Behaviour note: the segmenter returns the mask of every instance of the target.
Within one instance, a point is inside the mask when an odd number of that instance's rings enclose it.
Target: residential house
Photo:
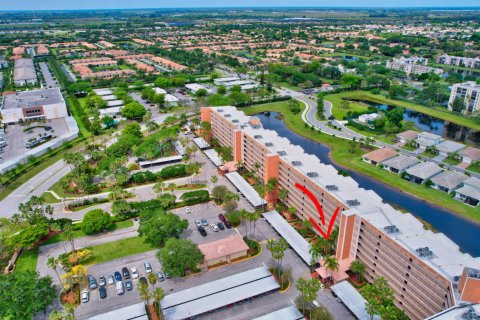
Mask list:
[[[406,156],[401,154],[396,157],[387,160],[382,163],[384,169],[393,172],[393,173],[400,174],[404,172],[411,167],[421,162],[417,158]]]
[[[467,204],[474,206],[478,206],[480,203],[480,180],[472,177],[464,181],[462,185],[459,189],[455,190],[455,198],[464,202]]]
[[[468,148],[463,149],[458,152],[460,158],[462,162],[469,163],[474,163],[480,160],[480,149],[479,149],[472,147],[466,147]]]
[[[458,172],[447,170],[431,178],[432,184],[432,188],[434,188],[449,193],[461,186],[464,181],[468,179],[468,176]]]
[[[418,134],[418,132],[412,130],[408,130],[397,134],[396,136],[396,140],[402,144],[403,145],[404,145],[416,139]]]
[[[387,160],[397,156],[398,154],[396,151],[390,148],[381,148],[379,149],[378,149],[363,155],[362,160],[366,162],[376,166]]]
[[[166,94],[165,97],[165,106],[171,108],[169,107],[174,107],[178,105],[179,101],[179,99],[173,95],[169,94]]]
[[[8,68],[8,64],[9,65],[7,60],[3,58],[0,58],[0,69],[4,68]]]
[[[421,149],[426,150],[427,148],[435,146],[439,144],[442,140],[441,136],[427,132],[423,132],[418,134],[417,135],[417,139],[415,139],[416,146]]]
[[[435,146],[437,150],[439,155],[444,156],[449,156],[459,151],[465,147],[465,145],[464,145],[450,140],[446,140],[442,142]]]
[[[406,178],[410,181],[415,183],[420,184],[424,183],[436,175],[442,172],[442,168],[436,164],[432,162],[422,162],[406,170],[407,175]]]

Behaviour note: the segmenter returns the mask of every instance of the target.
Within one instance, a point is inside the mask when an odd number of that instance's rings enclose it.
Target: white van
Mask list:
[[[120,282],[116,282],[116,287],[117,295],[125,294],[124,293],[124,285],[122,281],[118,281]]]

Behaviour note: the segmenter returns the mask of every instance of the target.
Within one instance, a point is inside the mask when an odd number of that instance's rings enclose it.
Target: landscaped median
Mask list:
[[[407,108],[440,119],[476,130],[480,130],[480,121],[477,120],[471,117],[466,117],[446,110],[441,110],[436,108],[432,108],[410,102],[397,100],[389,99],[381,95],[371,93],[367,91],[358,90],[356,91],[349,91],[327,95],[323,99],[330,102],[333,104],[332,114],[341,121],[348,110],[342,110],[340,106],[342,99],[364,101],[378,104],[382,104]],[[356,111],[366,111],[368,107],[351,101],[349,110]]]
[[[465,204],[455,200],[447,193],[427,187],[424,185],[418,185],[410,182],[393,173],[388,172],[380,167],[373,166],[361,160],[361,156],[369,151],[357,147],[352,149],[349,140],[342,139],[337,137],[328,135],[306,127],[301,117],[305,106],[301,106],[302,112],[295,115],[289,110],[287,102],[280,102],[241,108],[245,113],[251,115],[268,111],[281,113],[288,128],[294,132],[314,141],[330,146],[332,149],[330,153],[331,158],[338,164],[345,167],[376,179],[403,191],[423,199],[431,203],[461,214],[475,221],[480,221],[480,207],[473,208]]]

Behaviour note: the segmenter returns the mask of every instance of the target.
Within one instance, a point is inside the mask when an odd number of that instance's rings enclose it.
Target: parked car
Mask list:
[[[139,281],[139,285],[141,283],[148,284],[146,278],[144,277],[140,277]]]
[[[127,280],[126,282],[125,280],[125,286],[127,291],[131,291],[133,289],[133,285],[131,280]]]
[[[103,299],[107,297],[107,291],[105,287],[100,287],[99,291],[99,295],[101,299]]]
[[[163,276],[162,272],[157,272],[156,275],[158,280],[160,281],[164,281],[165,280],[164,278],[164,274]]]
[[[165,277],[166,279],[170,279],[172,277],[167,273],[165,271],[164,275],[165,273]]]
[[[149,262],[145,262],[144,265],[146,273],[148,274],[152,272],[152,268],[150,263]]]
[[[228,220],[226,218],[223,214],[219,214],[218,216],[220,221],[224,222]]]
[[[185,207],[185,213],[189,214],[190,212],[191,214],[191,210],[190,207]]]
[[[227,220],[227,221],[224,222],[227,229],[228,227],[228,229],[232,228],[232,226],[231,222]]]
[[[218,222],[217,224],[219,229],[222,230],[226,229],[225,228],[224,224],[222,222]]]
[[[203,226],[199,226],[198,229],[198,230],[201,235],[201,236],[206,237],[207,235],[207,233],[204,227]]]
[[[203,218],[201,220],[203,226],[208,226],[208,222],[207,219]]]
[[[202,226],[202,222],[200,220],[196,220],[195,223],[195,224],[197,227],[201,227]]]
[[[115,284],[114,283],[115,281],[113,275],[109,274],[107,277],[107,281],[109,285]]]
[[[124,293],[124,285],[122,281],[116,283],[116,287],[117,295],[120,295]]]
[[[87,291],[83,291],[81,294],[81,299],[82,303],[87,303],[89,300],[89,292]]]
[[[93,290],[97,288],[97,283],[95,279],[91,274],[88,278],[89,286],[90,290]]]
[[[129,269],[125,267],[123,268],[122,269],[122,274],[124,279],[128,279],[130,278],[130,274],[128,270]]]
[[[137,279],[139,276],[139,274],[136,268],[134,267],[132,267],[131,270],[131,275],[133,279]]]
[[[115,281],[118,281],[116,282],[122,281],[122,277],[120,273],[120,272],[117,271],[114,273]]]
[[[219,230],[219,226],[218,228],[217,224],[212,224],[211,227],[214,232],[218,232]]]
[[[106,280],[104,276],[100,276],[99,279],[99,285],[101,286],[105,286],[106,284]]]

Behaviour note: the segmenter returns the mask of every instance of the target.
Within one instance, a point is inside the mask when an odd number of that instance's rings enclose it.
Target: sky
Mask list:
[[[86,9],[121,9],[144,8],[183,8],[222,7],[290,7],[292,6],[299,7],[441,7],[480,6],[480,0],[459,0],[455,1],[447,0],[388,0],[384,1],[372,0],[262,0],[239,0],[235,1],[227,0],[22,0],[18,1],[6,0],[0,0],[0,11],[9,10],[63,10]]]

